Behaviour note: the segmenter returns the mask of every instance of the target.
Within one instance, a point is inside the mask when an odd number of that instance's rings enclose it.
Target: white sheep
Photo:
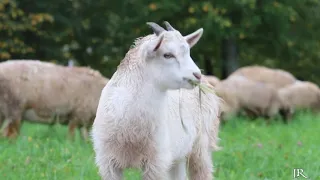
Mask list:
[[[191,180],[211,180],[213,168],[211,154],[213,149],[216,132],[214,122],[218,118],[219,104],[219,98],[214,94],[202,94],[201,108],[199,102],[199,88],[195,88],[190,84],[190,80],[199,82],[201,78],[201,72],[190,56],[190,48],[194,46],[201,37],[203,32],[202,28],[184,37],[166,21],[167,31],[155,23],[147,23],[153,30],[155,34],[146,36],[137,40],[134,47],[127,53],[110,80],[103,90],[100,98],[95,120],[92,129],[92,139],[95,152],[95,161],[99,169],[99,173],[103,180],[117,180],[122,179],[123,169],[128,168],[141,168],[143,172],[143,180],[150,180],[168,179],[177,180],[185,180],[187,176],[186,170],[187,166]],[[186,166],[187,156],[189,164]]]

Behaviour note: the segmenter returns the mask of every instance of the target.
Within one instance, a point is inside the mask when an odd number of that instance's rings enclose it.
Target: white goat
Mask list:
[[[157,180],[162,179],[185,180],[187,176],[186,169],[186,162],[188,156],[190,180],[211,180],[213,171],[211,153],[215,145],[217,128],[214,121],[218,120],[219,98],[214,94],[203,94],[201,105],[199,102],[199,88],[195,88],[190,84],[190,80],[199,82],[201,78],[201,72],[190,56],[190,48],[194,46],[201,37],[203,32],[202,28],[184,37],[166,21],[167,31],[155,23],[148,23],[153,30],[155,34],[140,38],[135,43],[135,47],[131,48],[102,92],[92,130],[92,137],[96,161],[102,180],[117,180],[122,179],[123,169],[128,168],[143,168],[143,180]],[[183,119],[185,130],[182,125],[181,119]],[[182,112],[180,118],[179,107]]]

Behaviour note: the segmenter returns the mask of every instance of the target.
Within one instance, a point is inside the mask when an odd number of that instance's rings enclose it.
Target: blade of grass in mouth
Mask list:
[[[199,83],[191,80],[187,81],[192,85],[195,86],[199,86],[199,91],[200,105],[201,107],[201,93],[205,93],[203,94],[209,93],[213,93],[213,94],[216,92],[207,85],[203,83]],[[181,113],[181,100],[179,103],[179,107],[180,117],[181,123],[185,132],[187,132],[187,129],[183,121],[183,119]],[[180,99],[181,97],[181,89],[180,91]]]

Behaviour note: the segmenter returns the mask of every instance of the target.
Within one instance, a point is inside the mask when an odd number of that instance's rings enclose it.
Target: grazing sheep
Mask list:
[[[233,91],[237,98],[239,105],[239,107],[247,112],[247,114],[254,117],[261,116],[265,117],[269,119],[271,117],[276,115],[283,106],[282,100],[278,97],[277,89],[270,85],[248,79],[246,77],[237,75],[238,76],[234,75],[229,77],[223,81],[225,88],[228,88],[228,91]]]
[[[221,117],[220,119],[224,122],[233,117],[237,115],[240,109],[238,100],[236,94],[233,89],[233,88],[228,86],[228,81],[222,80],[224,81],[220,81],[214,88],[214,90],[219,97],[223,100],[221,106]]]
[[[220,79],[215,76],[209,75],[205,75],[207,76],[203,76],[205,80],[206,79],[213,87],[216,86],[220,81]]]
[[[260,82],[270,84],[277,88],[281,88],[294,83],[296,79],[292,74],[286,71],[279,69],[274,69],[266,67],[255,65],[251,66],[248,66],[240,68],[231,74],[230,76],[239,75],[241,75],[249,79]]]
[[[0,77],[6,81],[0,81],[1,90],[0,94],[6,96],[6,99],[0,99],[0,104],[6,108],[11,109],[13,116],[8,116],[4,113],[8,122],[6,127],[4,127],[3,132],[4,136],[9,137],[15,137],[18,135],[20,126],[19,125],[22,119],[31,122],[49,124],[53,125],[57,118],[60,124],[69,124],[69,135],[72,139],[74,135],[74,130],[76,127],[81,128],[82,138],[87,139],[88,133],[88,129],[92,124],[94,119],[99,98],[102,90],[108,80],[99,73],[89,68],[81,67],[66,67],[50,63],[33,60],[10,60],[0,64]]]
[[[315,112],[319,112],[320,110],[320,91],[319,87],[315,84],[311,82],[307,81],[297,81],[295,83],[285,87],[278,90],[279,96],[286,105],[290,108],[290,112],[286,115],[287,120],[290,120],[294,110],[299,109],[310,109]]]
[[[135,41],[135,46],[129,50],[110,80],[103,90],[100,99],[95,120],[92,129],[92,138],[95,154],[95,161],[99,169],[99,173],[103,180],[121,180],[124,168],[142,168],[144,180],[158,180],[162,179],[185,180],[187,176],[186,169],[186,156],[189,160],[189,173],[192,180],[211,180],[213,168],[211,157],[211,152],[215,143],[210,141],[215,140],[213,131],[216,127],[213,122],[218,118],[219,104],[219,98],[214,94],[209,93],[201,94],[201,105],[199,101],[199,88],[195,88],[190,84],[190,80],[199,82],[201,78],[201,72],[190,56],[190,48],[196,44],[202,35],[202,28],[184,37],[167,22],[165,22],[168,32],[156,23],[147,23],[153,30],[155,34],[148,35]]]

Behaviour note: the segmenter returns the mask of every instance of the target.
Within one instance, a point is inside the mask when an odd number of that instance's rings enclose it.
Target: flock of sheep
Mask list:
[[[308,81],[302,81],[298,80],[290,73],[280,69],[274,69],[256,65],[239,68],[225,79],[221,81],[216,76],[207,76],[207,79],[214,88],[217,94],[224,100],[222,114],[222,120],[227,120],[232,116],[236,115],[243,112],[250,117],[255,118],[260,116],[266,118],[268,120],[280,114],[284,121],[287,122],[291,120],[295,111],[299,109],[310,109],[314,112],[320,112],[320,89],[316,84]]]
[[[230,75],[227,79],[221,80],[213,76],[201,75],[201,71],[190,56],[190,49],[199,41],[203,32],[202,28],[188,35],[184,36],[165,21],[166,29],[151,21],[148,25],[155,33],[137,39],[120,64],[111,79],[102,76],[99,72],[88,67],[69,67],[36,60],[10,60],[0,63],[0,126],[5,137],[15,137],[19,135],[22,120],[37,123],[42,123],[50,125],[57,123],[68,125],[70,138],[74,138],[74,132],[76,128],[80,129],[83,139],[87,140],[89,136],[89,129],[92,125],[92,131],[91,135],[95,154],[95,161],[99,169],[99,173],[102,179],[121,180],[124,168],[140,168],[144,171],[142,175],[144,180],[166,179],[183,180],[189,175],[190,180],[211,180],[213,176],[212,152],[221,149],[218,145],[218,138],[220,119],[224,120],[243,111],[250,116],[260,116],[270,118],[279,114],[287,121],[296,108],[311,108],[318,111],[320,107],[320,91],[318,86],[310,82],[299,81],[291,74],[282,70],[274,69],[258,66],[249,66],[241,68]],[[206,84],[217,93],[200,93],[199,87],[193,84]]]

